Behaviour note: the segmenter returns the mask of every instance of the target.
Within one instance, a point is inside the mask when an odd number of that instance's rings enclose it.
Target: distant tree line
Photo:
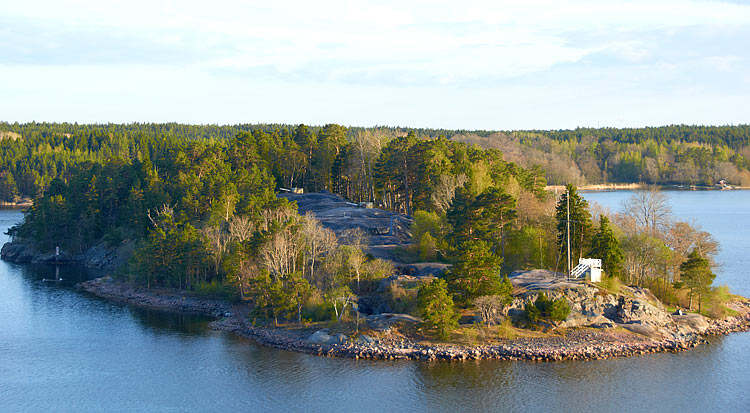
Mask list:
[[[563,130],[557,131],[525,131],[486,133],[466,133],[453,135],[452,139],[502,151],[507,159],[525,167],[541,164],[544,168],[547,180],[552,184],[561,185],[569,183],[577,185],[607,183],[623,183],[638,182],[662,185],[713,185],[723,179],[733,185],[750,186],[750,126],[696,126],[675,125],[663,127],[617,129],[613,128]]]

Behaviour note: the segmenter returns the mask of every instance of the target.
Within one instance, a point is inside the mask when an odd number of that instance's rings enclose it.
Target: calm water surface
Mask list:
[[[538,363],[489,361],[460,363],[386,362],[322,358],[266,348],[228,334],[209,330],[205,318],[143,310],[99,299],[73,289],[74,283],[95,275],[73,267],[60,268],[61,283],[42,281],[56,276],[54,267],[23,265],[0,262],[0,411],[430,411],[750,411],[750,333],[742,333],[712,340],[712,344],[678,354],[660,354],[624,359],[583,362]],[[719,258],[723,263],[716,281],[750,296],[747,270],[750,266],[750,192],[670,192],[675,214],[693,218],[721,241],[723,249]],[[617,210],[626,192],[584,194],[588,198]],[[0,209],[0,230],[23,218],[18,211]]]

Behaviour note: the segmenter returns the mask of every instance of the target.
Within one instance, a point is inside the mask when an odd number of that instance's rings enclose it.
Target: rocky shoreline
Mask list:
[[[38,250],[32,243],[21,240],[5,243],[0,250],[0,259],[11,262],[19,263],[64,264],[78,264],[93,268],[112,270],[121,267],[127,260],[134,250],[134,245],[133,241],[125,242],[116,247],[109,247],[102,243],[93,246],[80,254],[75,254],[61,249],[59,255],[54,251],[43,252]]]
[[[126,282],[114,280],[110,277],[102,277],[80,283],[77,287],[102,298],[148,308],[169,311],[181,312],[214,317],[231,317],[232,306],[228,303],[221,301],[196,298],[182,294],[178,290],[164,289],[148,289],[134,286]]]
[[[239,307],[232,308],[227,302],[198,299],[183,295],[171,290],[149,290],[106,278],[102,278],[81,283],[80,288],[98,296],[135,305],[167,310],[188,312],[218,317],[211,325],[213,329],[227,331],[254,340],[260,344],[280,349],[322,356],[385,360],[450,360],[459,361],[488,359],[499,360],[555,361],[570,360],[594,360],[662,352],[674,352],[686,350],[706,342],[706,337],[750,330],[750,303],[738,302],[733,304],[744,311],[738,316],[708,321],[708,327],[699,334],[684,334],[667,338],[656,339],[626,331],[607,329],[575,328],[570,330],[565,337],[554,337],[507,340],[497,345],[464,346],[452,345],[425,345],[401,338],[345,340],[336,344],[317,344],[310,341],[312,330],[306,329],[298,330],[252,326]]]

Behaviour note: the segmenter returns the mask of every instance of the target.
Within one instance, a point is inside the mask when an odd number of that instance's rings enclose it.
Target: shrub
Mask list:
[[[729,315],[733,315],[734,311],[724,305],[731,299],[731,295],[727,286],[723,285],[717,287],[711,288],[710,293],[703,297],[703,313],[709,317],[714,318],[721,318]]]
[[[373,259],[366,262],[363,267],[363,272],[367,278],[379,281],[381,279],[385,278],[394,274],[395,272],[395,267],[392,261],[380,259]]]
[[[541,317],[541,313],[538,307],[532,302],[528,302],[525,306],[524,311],[524,317],[528,322],[532,323],[536,323]]]
[[[316,322],[335,320],[336,318],[335,312],[330,304],[326,302],[321,302],[319,303],[312,303],[308,304],[303,308],[302,315],[303,319],[307,319]]]
[[[475,327],[471,326],[462,329],[462,333],[464,340],[468,343],[466,344],[472,345],[476,344],[477,339],[479,335],[479,332]]]
[[[560,321],[564,321],[568,316],[570,312],[570,307],[567,302],[564,298],[559,298],[552,303],[549,310],[549,317],[554,320]]]
[[[400,285],[394,283],[389,285],[386,292],[387,296],[387,301],[393,312],[395,313],[418,314],[418,309],[417,296],[418,292],[414,289],[407,289]]]
[[[570,307],[568,304],[566,299],[562,297],[553,301],[548,298],[545,293],[540,293],[535,301],[527,303],[524,310],[525,319],[531,323],[535,323],[540,319],[546,319],[560,321],[564,321],[568,316],[570,312]]]
[[[195,291],[195,294],[202,297],[216,299],[221,299],[229,301],[237,301],[239,298],[237,291],[237,289],[230,285],[226,285],[214,280],[208,283],[202,283],[198,285]]]
[[[607,290],[610,294],[616,294],[620,291],[621,283],[619,277],[613,276],[605,276],[599,284],[600,287]]]
[[[537,298],[534,304],[540,312],[542,316],[549,316],[550,308],[552,304],[552,301],[548,299],[545,293],[540,293]]]
[[[489,296],[482,296],[475,299],[473,304],[475,309],[480,315],[484,324],[489,326],[498,321],[500,317],[499,314],[503,308],[510,300],[504,297],[494,295]]]

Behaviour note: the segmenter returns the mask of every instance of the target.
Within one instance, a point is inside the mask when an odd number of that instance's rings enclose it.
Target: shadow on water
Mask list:
[[[133,320],[137,321],[140,325],[156,332],[167,333],[172,333],[176,332],[187,335],[203,335],[208,333],[208,324],[213,318],[198,315],[137,307],[123,303],[112,302],[78,290],[75,286],[81,282],[108,275],[106,271],[73,264],[56,265],[52,264],[15,264],[9,263],[11,270],[18,273],[27,280],[27,285],[31,293],[35,293],[38,299],[45,296],[44,292],[72,293],[88,299],[106,307],[119,308],[129,313]]]
[[[72,288],[78,283],[106,275],[108,273],[103,270],[88,268],[81,265],[71,264],[62,264],[58,265],[52,264],[11,264],[12,268],[30,281],[36,282],[40,281],[52,285],[58,285],[62,287]]]
[[[208,324],[213,319],[209,317],[192,314],[143,308],[129,306],[127,307],[132,318],[144,326],[156,331],[166,333],[178,332],[182,334],[201,336],[209,333]]]

